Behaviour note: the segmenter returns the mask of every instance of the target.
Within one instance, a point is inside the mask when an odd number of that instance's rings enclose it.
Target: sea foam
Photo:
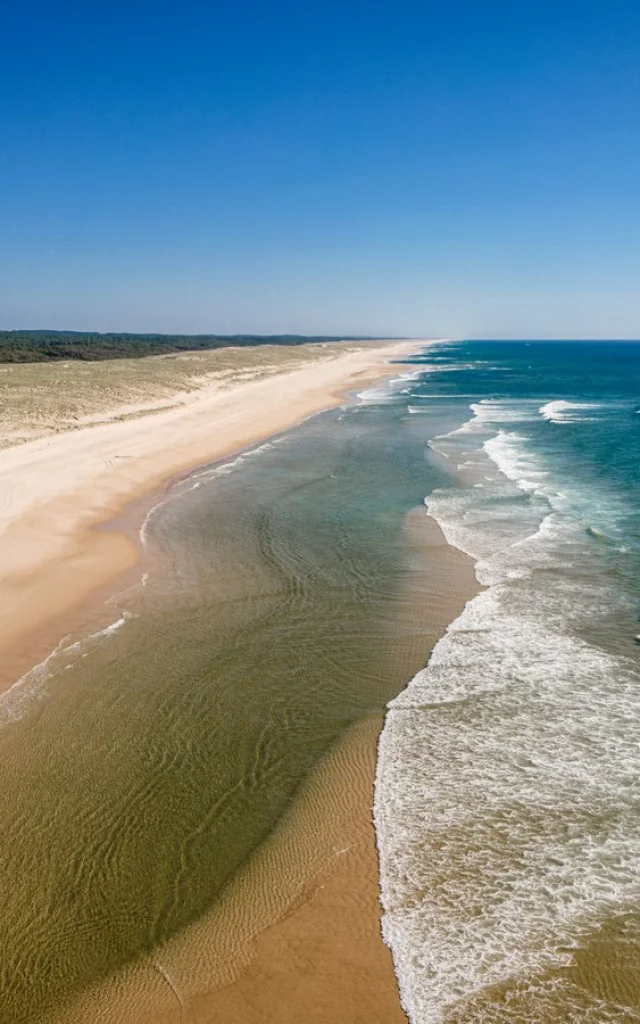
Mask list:
[[[579,515],[579,495],[565,494],[556,484],[547,462],[528,445],[526,423],[540,418],[536,404],[489,400],[472,406],[473,419],[435,442],[438,451],[459,465],[471,456],[484,466],[461,487],[441,488],[426,499],[428,511],[441,524],[447,540],[475,557],[478,580],[487,588],[471,601],[435,647],[428,664],[390,705],[379,748],[374,813],[380,854],[384,936],[393,953],[403,1004],[413,1024],[562,1020],[566,1022],[635,1020],[635,1011],[578,990],[565,972],[574,962],[574,952],[607,921],[637,909],[640,885],[636,867],[640,854],[639,756],[636,724],[640,715],[640,675],[633,661],[586,642],[582,635],[608,599],[606,585],[589,574],[585,547],[592,542]]]

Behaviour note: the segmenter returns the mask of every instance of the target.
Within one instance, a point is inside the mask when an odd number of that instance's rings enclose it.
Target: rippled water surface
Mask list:
[[[203,470],[180,485],[150,516],[143,531],[147,550],[145,584],[120,597],[112,626],[88,638],[68,638],[48,661],[24,678],[0,703],[0,852],[1,856],[0,1019],[7,1024],[33,1023],[73,994],[152,951],[208,909],[223,886],[285,812],[301,781],[347,726],[384,706],[423,662],[431,637],[428,624],[416,621],[417,599],[407,602],[407,576],[413,569],[405,528],[406,514],[449,477],[425,458],[424,429],[406,411],[402,380],[393,393],[375,391],[370,402],[318,417],[293,432],[223,465]],[[455,426],[456,408],[434,418],[432,434]]]

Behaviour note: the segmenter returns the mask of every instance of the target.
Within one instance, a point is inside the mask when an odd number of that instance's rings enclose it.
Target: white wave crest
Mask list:
[[[564,400],[555,400],[547,403],[539,408],[539,412],[543,419],[558,424],[582,422],[591,422],[596,418],[588,415],[586,417],[583,412],[597,409],[601,407],[599,403],[584,403],[572,402]]]
[[[79,657],[86,657],[99,642],[120,630],[127,620],[136,617],[133,613],[125,611],[122,615],[105,627],[74,642],[69,643],[69,637],[65,636],[43,661],[36,665],[17,680],[0,696],[0,726],[18,721],[28,714],[35,702],[46,697],[46,685],[54,671],[69,669]]]
[[[501,473],[523,490],[533,492],[539,491],[544,481],[548,479],[548,474],[535,454],[527,452],[523,447],[523,443],[527,440],[524,436],[515,432],[500,430],[495,436],[484,443],[483,448],[499,469]]]

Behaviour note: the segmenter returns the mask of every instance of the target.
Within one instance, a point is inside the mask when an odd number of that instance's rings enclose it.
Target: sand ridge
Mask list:
[[[127,968],[46,1017],[47,1024],[266,1024],[406,1024],[389,953],[381,939],[377,857],[372,816],[373,789],[377,744],[382,722],[381,714],[371,714],[352,725],[305,781],[287,813],[227,887],[211,911],[148,958]],[[476,589],[471,559],[447,545],[438,527],[422,507],[406,515],[406,531],[413,558],[397,611],[399,631],[391,656],[401,659],[408,678],[424,660],[432,644]]]

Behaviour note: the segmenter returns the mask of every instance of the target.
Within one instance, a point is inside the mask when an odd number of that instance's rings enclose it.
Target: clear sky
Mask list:
[[[479,337],[640,336],[640,4],[635,0],[422,2],[339,0],[180,2],[26,1],[0,4],[0,326],[143,331],[357,333]]]

